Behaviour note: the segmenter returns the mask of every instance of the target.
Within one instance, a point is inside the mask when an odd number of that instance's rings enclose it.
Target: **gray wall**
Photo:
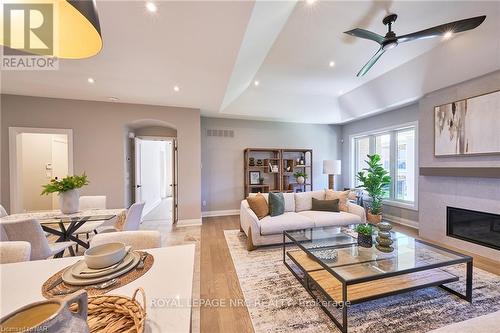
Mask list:
[[[356,121],[345,124],[342,128],[342,136],[343,140],[342,151],[342,178],[344,187],[350,187],[351,177],[350,173],[351,167],[351,143],[350,136],[362,133],[416,121],[418,120],[418,104],[413,104],[408,106]],[[405,209],[393,206],[384,205],[384,213],[400,218],[418,222],[418,211],[414,210]]]
[[[202,207],[202,211],[214,211],[239,209],[240,203],[244,196],[244,190],[243,149],[252,147],[273,148],[313,148],[313,183],[314,189],[322,189],[328,187],[327,176],[322,174],[322,160],[340,158],[341,153],[340,140],[340,126],[302,124],[213,118],[202,117],[201,121],[202,157],[202,200],[206,202],[206,206]],[[206,137],[206,129],[234,129],[234,138],[212,137]]]
[[[420,226],[419,233],[422,237],[443,243],[500,261],[500,256],[498,251],[452,238],[446,236],[446,206],[450,206],[500,214],[500,179],[487,178],[443,177],[419,176],[419,216]],[[421,167],[500,167],[500,155],[480,156],[434,157],[434,106],[459,100],[500,89],[500,70],[496,72],[428,94],[419,101],[419,120],[420,132],[430,135],[419,135],[419,161]]]
[[[64,128],[73,130],[74,152],[74,173],[86,172],[92,182],[82,190],[82,194],[96,195],[100,194],[108,196],[108,206],[113,207],[124,207],[129,202],[125,191],[129,185],[126,172],[126,159],[127,133],[129,127],[152,120],[160,121],[162,125],[177,128],[179,167],[179,219],[199,219],[201,214],[200,210],[200,186],[201,180],[200,163],[200,112],[195,109],[114,103],[31,97],[26,96],[1,95],[1,145],[1,180],[2,204],[9,208],[9,186],[8,127],[19,127]]]

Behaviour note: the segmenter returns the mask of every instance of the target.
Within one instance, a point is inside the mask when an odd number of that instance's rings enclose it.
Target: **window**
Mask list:
[[[417,160],[416,153],[416,123],[402,127],[398,127],[353,137],[353,182],[355,186],[359,185],[356,175],[361,170],[366,167],[366,155],[371,154],[377,154],[381,156],[381,162],[384,168],[388,171],[392,178],[393,182],[387,189],[384,196],[386,203],[411,207],[415,207],[416,193],[416,166]]]

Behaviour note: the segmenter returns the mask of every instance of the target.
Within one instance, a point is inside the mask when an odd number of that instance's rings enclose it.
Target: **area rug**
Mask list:
[[[225,230],[225,236],[255,332],[341,332],[333,322],[313,300],[309,294],[282,262],[282,247],[263,247],[250,252],[246,250],[246,236],[237,230]],[[413,332],[417,333],[426,332],[444,326],[500,310],[500,277],[474,267],[473,286],[473,303],[471,304],[437,287],[433,287],[383,298],[350,306],[348,314],[348,332],[392,333]],[[464,266],[447,269],[452,273],[461,277],[460,281],[447,285],[462,292],[466,288],[462,279],[465,274]]]

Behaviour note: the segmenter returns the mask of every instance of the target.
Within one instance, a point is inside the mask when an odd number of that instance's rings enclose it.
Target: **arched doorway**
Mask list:
[[[165,122],[151,119],[146,119],[133,122],[127,126],[128,154],[127,173],[129,177],[128,196],[131,202],[145,202],[143,217],[143,223],[176,223],[178,218],[177,207],[178,189],[177,178],[177,130]]]

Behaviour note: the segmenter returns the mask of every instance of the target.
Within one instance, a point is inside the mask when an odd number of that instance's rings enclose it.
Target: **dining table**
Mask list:
[[[59,210],[52,210],[23,213],[17,213],[0,218],[0,223],[5,222],[32,219],[36,219],[41,225],[44,231],[57,237],[55,242],[61,242],[72,241],[84,248],[88,248],[89,244],[78,238],[75,234],[85,223],[101,221],[104,222],[117,218],[114,224],[119,230],[125,219],[127,210],[123,208],[118,209],[86,209],[70,214],[64,214]],[[74,256],[75,254],[72,248],[69,248],[70,254]],[[58,257],[62,256],[62,252],[56,256]]]
[[[150,269],[143,275],[125,285],[110,291],[106,294],[131,297],[136,289],[140,287],[145,291],[146,299],[146,315],[145,332],[159,332],[182,333],[191,331],[192,293],[195,253],[195,244],[173,246],[143,250],[154,256],[154,262]],[[5,264],[0,265],[0,296],[0,318],[27,304],[43,300],[41,289],[45,281],[58,271],[83,259],[82,257],[65,257],[65,258]]]

